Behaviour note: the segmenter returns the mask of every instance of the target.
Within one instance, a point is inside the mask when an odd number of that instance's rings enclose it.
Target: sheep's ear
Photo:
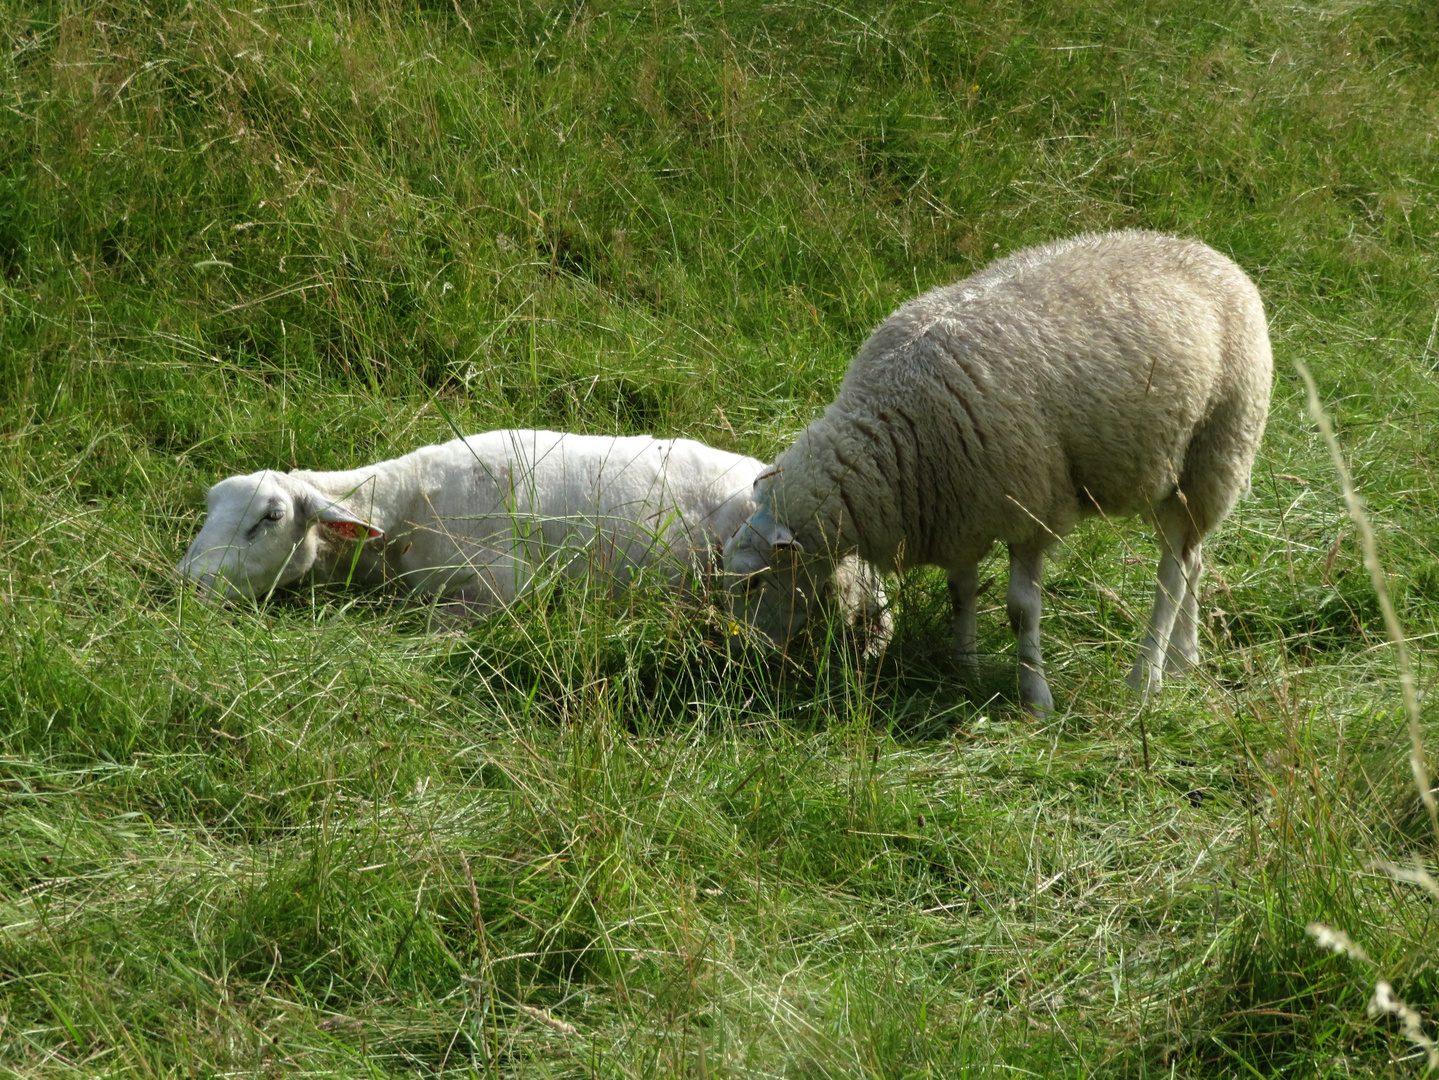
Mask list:
[[[354,540],[365,539],[380,539],[384,537],[383,531],[355,515],[340,504],[332,502],[318,508],[314,515],[323,527],[343,537]]]

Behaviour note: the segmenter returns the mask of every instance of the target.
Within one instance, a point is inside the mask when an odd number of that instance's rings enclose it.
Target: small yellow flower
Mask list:
[[[731,621],[729,624],[729,636],[738,636],[740,633],[739,625],[735,622]]]
[[[977,92],[980,90],[980,86],[977,84],[971,85],[971,92]]]

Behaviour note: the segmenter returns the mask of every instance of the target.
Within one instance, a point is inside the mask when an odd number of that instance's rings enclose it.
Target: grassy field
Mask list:
[[[1425,1016],[1439,1000],[1435,899],[1376,864],[1439,857],[1411,775],[1394,651],[1294,362],[1310,367],[1370,513],[1422,692],[1434,686],[1439,609],[1439,10],[1429,0],[789,3],[422,0],[229,6],[221,0],[0,0],[0,1072],[17,1076],[473,1075],[483,1077],[1413,1076],[1427,1066],[1400,1018],[1365,1011],[1380,977]],[[355,465],[466,431],[518,425],[686,435],[768,459],[824,405],[866,331],[916,291],[959,278],[1016,247],[1077,231],[1127,225],[1200,236],[1248,269],[1266,297],[1278,367],[1273,409],[1253,492],[1215,537],[1203,603],[1207,664],[1143,712],[1120,688],[1150,600],[1156,551],[1140,526],[1093,521],[1065,541],[1048,573],[1044,635],[1059,714],[1036,722],[1017,708],[1012,641],[999,605],[981,614],[982,677],[965,687],[946,663],[944,582],[929,571],[895,582],[898,639],[878,663],[820,629],[787,665],[724,661],[715,610],[641,591],[618,600],[565,590],[478,625],[430,633],[424,612],[395,594],[307,590],[260,606],[198,606],[172,575],[213,481],[234,471]],[[1335,954],[1305,935],[1313,920],[1347,931],[1371,959]]]

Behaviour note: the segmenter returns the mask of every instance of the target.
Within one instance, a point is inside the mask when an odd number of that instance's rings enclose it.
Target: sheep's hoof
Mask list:
[[[1043,677],[1033,672],[1021,671],[1020,680],[1020,694],[1021,702],[1030,713],[1037,717],[1046,717],[1054,714],[1055,710],[1051,691]]]
[[[1126,678],[1125,683],[1140,699],[1141,703],[1145,703],[1152,697],[1157,697],[1162,688],[1163,670],[1157,665],[1152,664],[1142,656],[1136,663]]]
[[[1186,651],[1171,649],[1166,655],[1164,670],[1165,676],[1179,676],[1189,673],[1198,663],[1197,649],[1193,654]]]

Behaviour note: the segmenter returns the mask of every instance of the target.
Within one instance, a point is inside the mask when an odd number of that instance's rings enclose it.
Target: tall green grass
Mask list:
[[[1436,840],[1415,794],[1393,652],[1341,494],[1291,362],[1309,365],[1371,516],[1422,694],[1432,686],[1439,583],[1436,528],[1439,15],[1425,2],[1242,3],[465,3],[0,3],[0,1067],[16,1075],[320,1075],[962,1077],[1026,1071],[1045,1076],[1415,1075],[1424,1067],[1396,1019],[1365,1014],[1377,969],[1425,1016],[1439,997],[1430,897],[1375,864],[1433,861]],[[1026,244],[1075,231],[1131,225],[1196,235],[1238,259],[1266,295],[1279,372],[1255,489],[1211,543],[1204,668],[1142,714],[1119,686],[1153,593],[1154,546],[1136,524],[1093,522],[1065,541],[1048,571],[1044,634],[1059,714],[1039,723],[1018,710],[1000,580],[981,622],[982,674],[963,685],[944,658],[945,587],[928,571],[894,582],[899,635],[878,663],[823,626],[787,662],[725,661],[713,610],[644,589],[620,599],[563,589],[482,624],[433,631],[423,610],[388,592],[306,591],[261,605],[198,606],[172,576],[212,481],[237,470],[353,465],[468,431],[515,425],[686,435],[768,459],[829,399],[854,347],[900,301]],[[1309,922],[1346,929],[1374,966],[1314,947]]]

